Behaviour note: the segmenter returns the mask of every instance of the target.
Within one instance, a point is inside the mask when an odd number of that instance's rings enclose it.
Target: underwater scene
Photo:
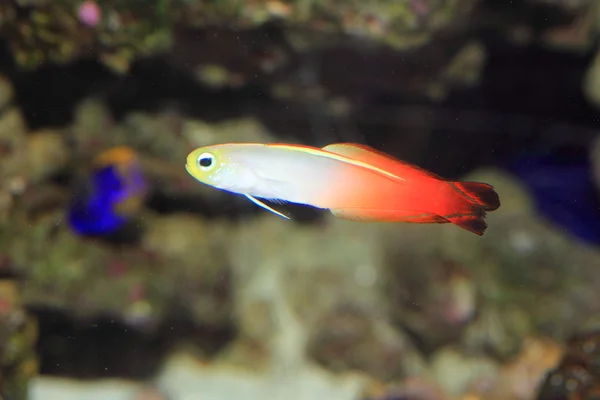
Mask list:
[[[0,0],[0,400],[600,400],[600,0]]]

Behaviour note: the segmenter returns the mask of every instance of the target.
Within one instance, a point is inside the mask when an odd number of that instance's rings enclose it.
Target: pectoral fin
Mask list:
[[[278,215],[284,218],[289,220],[291,218],[275,210],[259,200],[252,196],[248,194],[245,194],[246,197],[254,203],[261,207]]]

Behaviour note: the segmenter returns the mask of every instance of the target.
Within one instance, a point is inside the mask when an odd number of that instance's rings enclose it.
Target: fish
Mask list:
[[[500,205],[499,197],[490,184],[475,182],[460,182],[448,181],[437,175],[365,145],[352,143],[334,143],[321,148],[295,144],[275,143],[227,143],[197,148],[188,154],[185,167],[188,173],[198,181],[217,189],[243,195],[256,204],[286,219],[290,218],[267,204],[295,203],[328,210],[336,217],[347,220],[369,222],[451,223],[481,236],[487,228],[486,212],[496,210]]]
[[[562,228],[568,236],[585,243],[596,245],[600,245],[600,196],[593,179],[592,166],[588,149],[582,146],[562,146],[542,151],[529,151],[518,154],[507,161],[505,167],[510,173],[523,183],[532,197],[536,211],[543,218],[558,228]]]
[[[109,149],[101,153],[92,160],[91,173],[88,178],[89,182],[83,191],[76,193],[73,201],[68,210],[68,223],[75,232],[82,235],[109,235],[117,231],[134,217],[142,208],[148,192],[148,186],[135,151],[127,146],[117,146]]]

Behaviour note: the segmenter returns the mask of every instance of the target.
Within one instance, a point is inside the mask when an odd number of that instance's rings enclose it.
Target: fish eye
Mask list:
[[[197,163],[200,169],[204,171],[210,170],[213,167],[215,158],[211,153],[203,153],[197,158]]]

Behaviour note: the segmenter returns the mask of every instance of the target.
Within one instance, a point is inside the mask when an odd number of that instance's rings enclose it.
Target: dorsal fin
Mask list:
[[[433,178],[444,180],[444,178],[417,166],[400,160],[366,145],[350,143],[336,143],[325,146],[321,149],[363,162],[405,178],[412,173],[419,172]]]
[[[274,148],[286,149],[293,151],[300,151],[309,154],[321,157],[325,157],[369,169],[375,171],[395,180],[405,181],[404,177],[395,174],[385,169],[380,168],[372,164],[353,158],[343,155],[343,154],[325,150],[321,148],[299,145],[275,144],[268,144],[269,147]]]

